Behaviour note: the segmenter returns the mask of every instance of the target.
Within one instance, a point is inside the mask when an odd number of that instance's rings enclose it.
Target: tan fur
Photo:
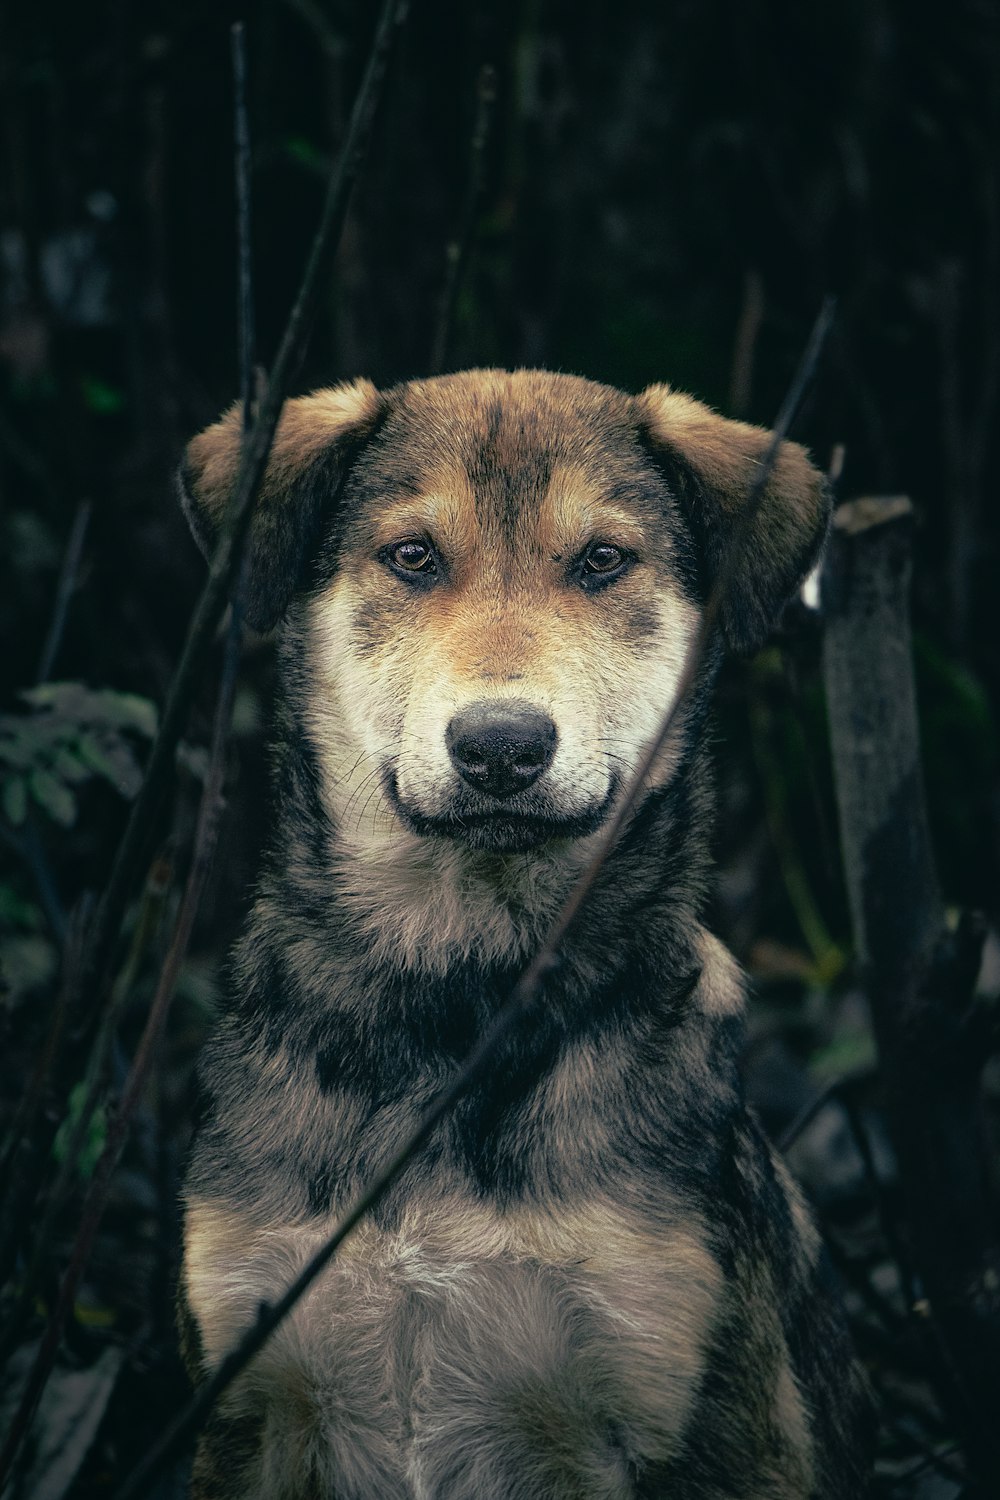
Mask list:
[[[338,1382],[337,1365],[344,1367],[346,1395],[351,1356],[392,1363],[393,1349],[359,1347],[357,1340],[380,1337],[365,1328],[367,1308],[417,1296],[431,1319],[438,1302],[461,1303],[482,1297],[482,1268],[542,1265],[562,1271],[563,1296],[575,1304],[584,1327],[591,1318],[607,1380],[629,1390],[630,1421],[643,1435],[645,1452],[666,1461],[691,1406],[722,1293],[722,1274],[688,1217],[671,1230],[654,1233],[650,1225],[611,1202],[588,1200],[553,1212],[520,1208],[504,1214],[461,1195],[415,1205],[391,1233],[365,1223],[257,1360],[249,1384],[254,1387],[278,1371],[298,1367],[299,1399],[308,1403],[314,1382]],[[263,1229],[226,1206],[197,1201],[190,1206],[186,1275],[192,1309],[201,1326],[208,1364],[216,1364],[263,1300],[273,1300],[324,1240],[329,1224]],[[339,1423],[352,1425],[350,1407],[337,1413]],[[393,1321],[388,1316],[381,1337],[391,1336]]]
[[[743,422],[724,418],[694,398],[663,383],[648,387],[637,400],[638,407],[648,416],[653,434],[691,463],[728,512],[735,514],[745,499],[773,436],[765,429]],[[816,530],[823,508],[821,479],[800,444],[784,441],[776,457],[767,497],[768,519],[784,531],[786,524],[810,533]]]
[[[392,1157],[506,997],[602,839],[607,821],[676,696],[734,520],[752,490],[769,437],[659,385],[637,397],[545,371],[473,371],[378,392],[365,380],[290,402],[279,428],[250,533],[247,608],[263,629],[284,617],[276,836],[230,974],[230,1006],[202,1069],[209,1109],[189,1173],[183,1284],[202,1375],[217,1366],[266,1302],[282,1295],[363,1187]],[[704,927],[710,782],[703,741],[716,641],[533,1010],[226,1394],[200,1444],[193,1477],[196,1500],[861,1500],[851,1448],[858,1392],[833,1309],[816,1298],[818,1239],[797,1191],[746,1115],[738,1072],[744,985],[736,962]],[[766,489],[720,627],[730,645],[753,650],[814,557],[825,521],[821,482],[800,448],[785,444]],[[235,409],[189,447],[185,500],[204,545],[220,522],[238,467],[241,428]],[[486,783],[463,749],[486,724],[514,781]],[[843,1423],[809,1408],[842,1382]],[[622,554],[607,579],[587,570],[601,545]],[[398,547],[418,542],[431,568],[412,577]],[[817,1329],[832,1353],[828,1370],[803,1354]]]
[[[362,379],[285,401],[268,460],[264,504],[279,503],[303,468],[316,456],[352,428],[374,414],[379,396],[372,382]],[[187,452],[191,484],[197,488],[199,502],[215,525],[220,523],[231,496],[243,439],[241,407],[237,402],[217,422],[190,441]]]

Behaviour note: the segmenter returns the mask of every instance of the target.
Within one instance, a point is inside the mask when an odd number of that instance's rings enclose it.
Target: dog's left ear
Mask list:
[[[247,621],[256,630],[270,630],[284,613],[319,542],[320,533],[354,453],[374,431],[386,409],[385,399],[369,381],[360,380],[285,401],[255,506],[246,543],[248,570],[244,602]],[[242,445],[241,408],[237,404],[189,443],[178,477],[182,504],[199,547],[210,557],[237,479]]]
[[[712,585],[737,520],[752,491],[772,436],[767,430],[721,416],[693,398],[658,383],[635,398],[642,435],[666,469],[668,479],[689,524],[704,567],[706,589]],[[816,558],[826,530],[830,506],[824,480],[799,444],[782,442],[749,530],[721,614],[722,630],[730,648],[746,654],[758,648]]]

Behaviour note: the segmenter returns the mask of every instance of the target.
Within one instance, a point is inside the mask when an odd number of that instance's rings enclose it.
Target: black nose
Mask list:
[[[553,760],[557,739],[556,726],[549,717],[529,704],[516,701],[494,702],[483,701],[469,706],[454,717],[446,730],[446,745],[457,771],[469,785],[498,799],[505,799],[527,788],[541,776]]]

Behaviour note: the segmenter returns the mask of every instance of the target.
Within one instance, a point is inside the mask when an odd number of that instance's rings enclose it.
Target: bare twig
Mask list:
[[[113,1500],[136,1500],[148,1494],[151,1479],[201,1427],[219,1396],[231,1385],[330,1262],[345,1239],[375,1205],[429,1138],[434,1129],[492,1064],[503,1040],[523,1021],[538,1001],[546,975],[558,964],[560,948],[626,822],[647,775],[667,743],[679,713],[699,673],[754,520],[777,455],[815,369],[832,322],[833,304],[828,298],[821,309],[804,354],[782,406],[773,433],[742,514],[734,529],[696,634],[691,643],[675,696],[656,736],[633,775],[593,857],[577,881],[535,955],[493,1021],[390,1160],[359,1195],[334,1230],[275,1304],[262,1304],[256,1323],[244,1334],[168,1426],[116,1494]]]
[[[853,1076],[846,1076],[834,1079],[824,1087],[808,1102],[802,1108],[776,1142],[776,1148],[781,1155],[788,1152],[803,1133],[824,1108],[833,1103],[842,1107],[841,1095],[860,1079]]]
[[[52,607],[52,617],[37,669],[38,682],[46,682],[51,675],[66,626],[66,617],[76,584],[76,578],[93,507],[88,499],[81,499],[76,507],[76,511],[63,554],[63,564],[58,572],[58,582],[55,586],[55,603]]]
[[[0,1491],[15,1461],[56,1358],[62,1330],[72,1308],[107,1201],[109,1188],[149,1075],[176,986],[176,982],[211,867],[224,806],[223,794],[227,744],[240,657],[241,621],[239,606],[234,602],[215,717],[211,755],[200,806],[192,862],[173,935],[143,1032],[129,1071],[118,1109],[110,1123],[106,1140],[85,1197],[72,1254],[0,1457]]]
[[[88,500],[82,500],[77,507],[64,553],[57,586],[52,618],[40,659],[37,678],[39,684],[47,681],[51,674],[62,638],[69,606],[76,583],[86,535],[92,511],[92,503]]]
[[[99,908],[78,971],[67,971],[72,1014],[77,1017],[83,1046],[91,1035],[103,996],[108,969],[132,887],[143,860],[159,808],[172,776],[175,753],[239,565],[241,549],[287,390],[297,370],[311,327],[329,255],[340,239],[349,201],[362,167],[394,39],[408,12],[408,0],[384,0],[368,64],[356,99],[344,144],[330,179],[320,223],[311,247],[303,277],[248,443],[244,447],[234,492],[165,704],[158,733]],[[64,1095],[72,1079],[61,1079]]]
[[[147,1020],[119,1104],[85,1198],[72,1254],[0,1457],[0,1491],[17,1457],[56,1358],[63,1327],[70,1313],[107,1201],[109,1188],[152,1067],[215,852],[224,805],[223,790],[227,747],[240,658],[242,616],[239,587],[233,602],[214,726],[210,761],[200,805],[192,862],[170,945]],[[234,29],[233,48],[236,89],[237,182],[240,201],[238,244],[238,273],[240,289],[240,367],[244,436],[240,476],[247,474],[249,453],[261,452],[259,434],[265,418],[251,427],[253,364],[252,269],[249,236],[248,131],[243,83],[245,59],[242,26]],[[274,417],[267,440],[268,447],[280,410],[280,397],[272,398],[282,361],[280,354],[264,410],[273,409]],[[387,41],[399,12],[395,0],[385,8],[380,36]],[[287,333],[281,352],[290,360],[296,350]],[[227,520],[230,530],[241,495],[239,487]],[[315,245],[310,267],[316,280],[320,263]],[[233,562],[240,560],[238,538],[233,545]],[[301,293],[295,312],[304,305]],[[263,448],[261,462],[266,461],[267,447]]]
[[[25,864],[34,882],[39,903],[52,934],[61,949],[64,945],[67,929],[67,923],[61,896],[42,841],[34,814],[29,810],[21,831],[0,825],[0,837]]]
[[[15,1333],[23,1325],[25,1310],[30,1307],[39,1260],[72,1181],[80,1151],[105,1088],[107,1063],[121,1009],[130,994],[140,961],[159,916],[169,874],[157,860],[148,879],[143,909],[126,962],[118,977],[88,1061],[86,1094],[74,1124],[69,1144],[40,1225],[35,1234],[35,1248],[10,1324]],[[246,96],[246,42],[242,21],[230,28],[234,86],[234,172],[237,202],[237,242],[236,269],[239,352],[238,369],[245,435],[249,433],[253,417],[255,334],[253,300],[250,188],[251,151]],[[0,1351],[9,1343],[6,1335]]]
[[[749,706],[752,747],[764,794],[765,817],[784,885],[802,935],[811,954],[813,971],[818,981],[828,983],[836,976],[843,963],[841,952],[831,935],[813,891],[789,809],[777,757],[772,753],[773,717],[766,695],[766,685],[752,684]]]
[[[255,354],[255,324],[252,271],[251,184],[252,157],[246,92],[247,74],[246,38],[244,23],[240,20],[231,26],[231,49],[234,89],[234,126],[235,176],[237,207],[237,268],[240,390],[243,412],[243,432],[248,434],[253,422],[253,373]]]
[[[963,1472],[946,1461],[950,1456],[960,1451],[958,1443],[951,1441],[936,1450],[924,1443],[918,1443],[922,1456],[908,1469],[890,1480],[893,1490],[898,1491],[905,1485],[902,1496],[906,1500],[912,1500],[914,1482],[932,1469],[946,1478],[961,1482],[964,1477]],[[915,1440],[911,1432],[897,1424],[896,1429],[906,1443],[914,1444]]]
[[[447,244],[445,282],[434,336],[429,369],[431,374],[441,373],[445,367],[453,326],[456,304],[471,252],[485,181],[485,158],[496,97],[496,74],[491,64],[484,64],[480,69],[477,82],[477,99],[475,120],[471,144],[469,180],[461,217],[455,237]]]
[[[12,1217],[11,1230],[19,1229],[30,1246],[26,1253],[26,1266],[15,1303],[0,1338],[0,1366],[13,1352],[30,1316],[44,1263],[51,1251],[54,1232],[77,1175],[81,1155],[90,1133],[91,1122],[107,1088],[109,1063],[122,1014],[151,942],[159,927],[164,903],[171,884],[172,868],[167,858],[156,858],[151,868],[126,959],[118,974],[83,1076],[84,1097],[76,1113],[60,1165],[37,1224],[21,1216]]]
[[[82,500],[77,507],[63,556],[53,604],[52,615],[39,663],[37,681],[42,684],[49,678],[60,647],[70,604],[76,585],[83,547],[92,509],[90,500]],[[34,818],[30,813],[21,832],[15,836],[12,831],[5,831],[4,836],[26,864],[35,882],[39,900],[49,926],[60,947],[64,947],[67,930],[66,918],[57,883]]]
[[[87,952],[86,999],[95,1002],[147,838],[172,772],[174,754],[239,563],[239,551],[262,478],[287,389],[298,368],[311,327],[328,256],[341,235],[349,200],[362,166],[395,34],[406,18],[409,0],[385,0],[368,65],[353,111],[346,138],[330,180],[321,220],[250,439],[243,455],[233,495],[163,711],[160,728],[102,902]]]
[[[848,1091],[841,1097],[850,1133],[861,1163],[864,1176],[868,1186],[884,1241],[898,1272],[906,1310],[911,1314],[917,1299],[915,1278],[909,1255],[900,1238],[891,1206],[887,1200],[886,1190],[878,1171],[867,1128],[857,1103]]]
[[[89,898],[85,897],[71,915],[63,959],[64,979],[60,986],[38,1058],[9,1129],[0,1166],[0,1178],[4,1186],[4,1211],[0,1224],[0,1280],[5,1280],[40,1180],[44,1172],[46,1154],[36,1128],[45,1103],[49,1082],[64,1044],[70,1020],[70,1000],[76,967],[80,961],[89,911]]]
[[[754,366],[758,337],[764,314],[764,294],[763,281],[758,269],[749,269],[745,274],[742,304],[737,326],[731,365],[728,407],[733,416],[745,417],[750,408]]]

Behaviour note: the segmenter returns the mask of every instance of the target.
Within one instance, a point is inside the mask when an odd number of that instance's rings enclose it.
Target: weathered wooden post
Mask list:
[[[1000,1496],[1000,1236],[996,1203],[991,1201],[981,1120],[980,1082],[985,1053],[971,1000],[982,939],[973,921],[964,920],[951,932],[945,922],[926,814],[913,677],[909,612],[912,511],[908,498],[855,500],[837,509],[822,579],[822,605],[825,621],[823,657],[843,860],[859,969],[869,997],[914,1259],[944,1356],[944,1399],[965,1443],[977,1495]]]

